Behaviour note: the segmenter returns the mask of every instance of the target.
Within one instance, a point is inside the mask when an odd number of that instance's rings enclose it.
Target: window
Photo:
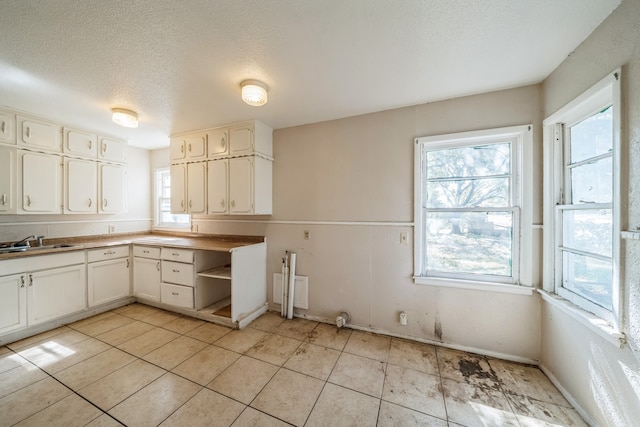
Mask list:
[[[524,136],[531,137],[531,126],[515,127],[420,138],[416,138],[415,211],[415,274],[417,282],[427,278],[453,279],[512,284],[519,283],[519,258],[521,194],[520,161]]]
[[[168,168],[161,169],[157,169],[155,173],[156,214],[155,217],[156,227],[190,227],[190,215],[186,214],[172,214],[170,209],[171,203],[170,204],[171,180],[170,173]]]
[[[545,120],[545,171],[547,202],[545,216],[545,249],[548,255],[545,260],[549,264],[545,270],[546,289],[555,293],[613,324],[618,305],[619,213],[619,134],[620,130],[619,71],[616,71],[556,113]]]

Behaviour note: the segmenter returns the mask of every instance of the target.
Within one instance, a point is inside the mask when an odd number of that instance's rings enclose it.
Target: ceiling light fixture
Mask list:
[[[131,128],[138,128],[138,116],[136,112],[127,109],[117,108],[112,109],[113,114],[112,118],[113,122],[121,126]]]
[[[242,97],[243,101],[249,105],[254,106],[261,106],[267,103],[268,99],[267,93],[268,89],[267,85],[257,80],[246,80],[242,81],[240,85],[242,89]]]

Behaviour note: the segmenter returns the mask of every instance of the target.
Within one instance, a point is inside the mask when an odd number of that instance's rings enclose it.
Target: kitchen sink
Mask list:
[[[19,246],[15,247],[11,246],[4,247],[0,247],[0,254],[18,252],[30,252],[40,250],[49,249],[68,248],[72,248],[78,245],[64,244],[58,244],[56,245],[34,246],[33,247],[25,246]]]

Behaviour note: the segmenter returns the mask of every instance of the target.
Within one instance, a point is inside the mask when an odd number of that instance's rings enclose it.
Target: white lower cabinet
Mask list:
[[[66,315],[86,309],[86,296],[85,292],[86,286],[85,265],[72,266],[36,272],[27,274],[27,290],[28,324],[33,325],[52,320]]]
[[[87,257],[88,261],[87,267],[88,273],[88,305],[91,307],[129,297],[131,292],[129,246],[119,246],[88,251]]]
[[[159,302],[161,299],[161,283],[160,248],[141,246],[134,246],[133,249],[134,260],[133,265],[133,295],[137,297]]]
[[[0,335],[27,326],[26,286],[26,281],[24,273],[15,275],[0,277]]]

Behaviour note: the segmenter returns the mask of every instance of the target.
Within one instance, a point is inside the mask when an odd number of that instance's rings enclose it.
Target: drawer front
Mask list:
[[[88,262],[102,261],[105,260],[120,258],[129,256],[129,245],[125,245],[121,246],[107,247],[88,251]]]
[[[161,303],[187,308],[194,308],[194,289],[190,287],[165,283],[161,283]]]
[[[162,271],[162,281],[189,286],[194,286],[194,265],[174,262],[163,260],[161,269]]]
[[[133,254],[135,257],[139,257],[155,259],[160,259],[160,248],[156,247],[140,246],[133,246]]]
[[[194,259],[194,250],[189,250],[163,247],[161,250],[161,259],[186,263],[193,263]]]

